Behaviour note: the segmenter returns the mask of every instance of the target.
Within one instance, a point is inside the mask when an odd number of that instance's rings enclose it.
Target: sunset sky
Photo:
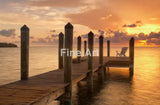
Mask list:
[[[160,0],[0,0],[0,42],[7,42],[20,43],[20,29],[25,23],[30,29],[30,41],[31,45],[56,45],[57,43],[58,37],[57,37],[60,32],[64,32],[64,25],[70,22],[74,25],[74,41],[80,35],[85,40],[87,36],[86,35],[91,29],[95,34],[95,43],[97,43],[99,35],[104,35],[105,41],[109,39],[113,44],[122,45],[128,44],[128,41],[132,35],[136,40],[136,46],[147,46],[151,47],[156,46],[160,46]]]

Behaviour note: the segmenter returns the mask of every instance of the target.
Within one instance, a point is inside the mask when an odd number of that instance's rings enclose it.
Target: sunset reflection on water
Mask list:
[[[135,63],[134,75],[131,81],[129,74],[129,69],[127,68],[110,68],[108,81],[107,79],[104,86],[100,91],[97,96],[96,96],[92,99],[96,101],[92,104],[95,105],[160,105],[160,59],[159,60],[160,56],[159,54],[160,52],[160,48],[136,48],[135,53]]]

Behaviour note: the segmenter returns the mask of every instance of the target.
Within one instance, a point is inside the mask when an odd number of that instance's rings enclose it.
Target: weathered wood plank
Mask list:
[[[11,105],[9,104],[18,105],[22,104],[26,105],[37,104],[41,105],[46,104],[46,105],[50,103],[54,100],[60,96],[65,92],[64,90],[68,83],[64,83],[64,70],[62,69],[58,69],[56,70],[50,71],[42,74],[31,77],[26,81],[18,81],[8,84],[1,86],[0,87],[0,105]],[[88,57],[82,57],[82,58],[84,61],[80,63],[73,63],[72,66],[72,85],[76,84],[76,83],[85,78],[86,78],[88,72],[90,72],[90,70],[88,70]],[[103,66],[109,62],[113,63],[114,64],[120,64],[120,66],[124,66],[123,63],[123,62],[128,63],[130,62],[130,58],[126,57],[103,57]],[[93,72],[97,71],[100,65],[99,62],[99,57],[97,56],[98,57],[93,57]]]

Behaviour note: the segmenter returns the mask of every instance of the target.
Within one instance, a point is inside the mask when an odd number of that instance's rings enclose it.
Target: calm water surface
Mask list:
[[[129,75],[129,70],[126,68],[110,68],[107,79],[101,87],[97,87],[100,85],[96,85],[97,88],[95,90],[98,92],[92,98],[88,98],[85,93],[86,89],[86,84],[82,82],[83,87],[79,88],[76,86],[73,87],[74,95],[73,100],[75,105],[160,105],[160,48],[136,48],[135,51],[135,70],[133,78],[131,79]],[[52,70],[57,68],[58,66],[57,67],[58,58],[57,47],[49,46],[51,47],[31,47],[30,50],[30,76],[31,76]],[[17,80],[19,80],[20,76],[20,49],[18,48],[0,48],[0,85],[8,83]],[[112,48],[111,51],[111,55],[115,55],[115,51],[121,49],[119,48]],[[106,49],[104,49],[104,53],[106,56]]]

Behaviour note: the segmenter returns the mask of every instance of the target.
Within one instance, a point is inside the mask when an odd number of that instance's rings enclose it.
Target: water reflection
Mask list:
[[[79,104],[76,105],[117,105],[115,104],[119,103],[119,105],[130,102],[129,100],[125,100],[125,99],[129,99],[130,95],[132,92],[132,80],[130,75],[129,77],[129,69],[119,69],[111,68],[109,72],[108,74],[107,72],[107,77],[103,85],[99,84],[97,75],[94,76],[94,93],[93,97],[89,97],[88,99],[87,92],[87,84],[85,82],[81,82],[81,86],[78,87],[79,90],[77,94],[79,100]],[[120,100],[124,100],[125,101],[120,101]]]
[[[134,73],[133,77],[129,76],[129,70],[126,68],[112,68],[110,69],[108,75],[107,73],[107,78],[102,87],[97,87],[99,86],[97,82],[95,82],[97,86],[94,91],[98,92],[92,97],[88,98],[87,97],[86,88],[86,84],[82,84],[84,85],[79,89],[78,95],[76,95],[80,98],[78,98],[79,104],[75,104],[78,105],[160,105],[160,74],[160,61],[159,57],[160,59],[159,51],[160,53],[160,48],[149,48],[151,49],[143,48],[137,48],[135,54],[135,66]]]

